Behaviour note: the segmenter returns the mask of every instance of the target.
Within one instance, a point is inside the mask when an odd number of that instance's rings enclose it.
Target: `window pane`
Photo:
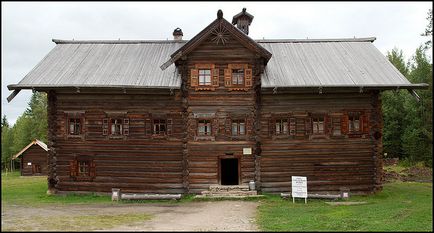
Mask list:
[[[279,134],[280,134],[280,122],[276,122],[276,133]]]
[[[323,121],[320,121],[318,124],[318,133],[324,133],[324,125]]]
[[[239,131],[240,135],[244,135],[245,133],[245,123],[240,123],[239,127]]]
[[[74,124],[72,123],[70,123],[69,128],[69,133],[71,134],[75,134],[74,128]]]
[[[288,125],[286,120],[284,120],[282,121],[283,127],[283,133],[286,134],[287,134],[288,130]]]
[[[236,123],[232,123],[232,135],[237,135],[238,133],[238,124]]]
[[[357,119],[357,120],[354,121],[354,131],[359,131],[360,127],[359,123],[361,122]]]

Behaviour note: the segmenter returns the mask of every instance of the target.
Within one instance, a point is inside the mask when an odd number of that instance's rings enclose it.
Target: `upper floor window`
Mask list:
[[[122,126],[123,124],[122,119],[111,119],[111,135],[122,135]]]
[[[79,118],[69,118],[69,128],[68,126],[69,131],[69,135],[77,135],[81,134],[81,119]]]
[[[199,85],[211,85],[211,70],[209,69],[199,69]]]
[[[312,117],[312,123],[313,129],[312,127],[313,134],[324,134],[324,116],[316,116]]]
[[[244,69],[232,69],[232,85],[244,85]]]
[[[199,120],[198,125],[198,135],[211,135],[211,121],[209,120]]]
[[[276,131],[275,130],[276,134],[276,135],[283,134],[288,134],[288,120],[286,119],[278,119],[278,121],[277,119],[275,123]]]
[[[348,115],[348,122],[349,132],[352,133],[356,133],[361,131],[360,124],[360,112],[349,112]]]
[[[245,121],[243,120],[233,120],[232,123],[232,135],[245,135]]]
[[[162,135],[166,133],[166,120],[162,119],[154,119],[154,128],[153,133],[156,134],[160,134]]]

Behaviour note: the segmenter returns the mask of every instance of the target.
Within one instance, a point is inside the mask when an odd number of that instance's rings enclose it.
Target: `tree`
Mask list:
[[[12,131],[7,120],[6,116],[4,115],[2,119],[1,126],[2,126],[1,145],[1,156],[2,170],[8,167],[10,160],[13,155],[14,154],[12,149],[13,143],[13,138]]]
[[[428,25],[426,27],[425,32],[420,35],[422,36],[426,36],[428,37],[428,41],[425,42],[425,44],[424,49],[428,49],[432,47],[432,21],[433,23],[432,16],[432,9],[429,9],[428,13],[427,13],[428,15],[426,19],[428,20]]]
[[[411,71],[409,75],[409,80],[413,83],[427,83],[429,86],[428,90],[419,90],[418,94],[421,98],[420,102],[418,102],[413,98],[405,98],[404,107],[406,114],[404,121],[405,130],[402,136],[404,154],[411,162],[419,161],[423,161],[428,165],[432,166],[432,143],[433,145],[432,136],[432,67],[424,51],[425,51],[424,47],[420,46],[413,57],[413,62],[411,66]]]
[[[30,132],[30,136],[32,140],[36,138],[42,141],[46,141],[47,137],[47,98],[46,93],[40,92],[34,92],[32,96],[27,108],[24,113],[25,116],[30,118],[31,124],[32,122],[32,127]]]
[[[403,134],[404,130],[403,126],[404,118],[403,110],[404,108],[404,100],[408,97],[408,93],[401,91],[397,92],[393,91],[383,91],[381,99],[382,97],[383,120],[384,124],[383,135],[383,151],[388,154],[388,157],[397,157],[402,159],[404,155],[403,151],[401,135]],[[392,64],[407,78],[409,74],[409,65],[405,63],[402,50],[398,50],[396,47],[391,52],[387,52],[387,57]]]

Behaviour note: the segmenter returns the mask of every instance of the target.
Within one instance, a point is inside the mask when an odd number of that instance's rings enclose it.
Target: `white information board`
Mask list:
[[[243,154],[246,155],[251,155],[252,153],[252,148],[243,148]]]
[[[294,198],[305,198],[305,204],[307,201],[307,177],[297,176],[292,176],[292,192],[293,202],[295,201]]]

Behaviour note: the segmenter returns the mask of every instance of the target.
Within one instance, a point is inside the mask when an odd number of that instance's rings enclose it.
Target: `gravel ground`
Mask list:
[[[55,216],[65,216],[98,215],[132,214],[145,213],[154,216],[149,220],[136,222],[125,225],[120,225],[113,228],[101,229],[105,231],[258,231],[255,221],[256,209],[260,202],[242,201],[213,201],[211,202],[193,202],[177,204],[151,203],[124,204],[60,205],[50,205],[38,207],[14,206],[2,206],[2,229],[8,229],[32,231],[48,231],[52,230],[48,224],[42,225],[37,221],[42,217],[45,219]],[[80,230],[85,231],[90,229],[86,226],[80,226]]]

